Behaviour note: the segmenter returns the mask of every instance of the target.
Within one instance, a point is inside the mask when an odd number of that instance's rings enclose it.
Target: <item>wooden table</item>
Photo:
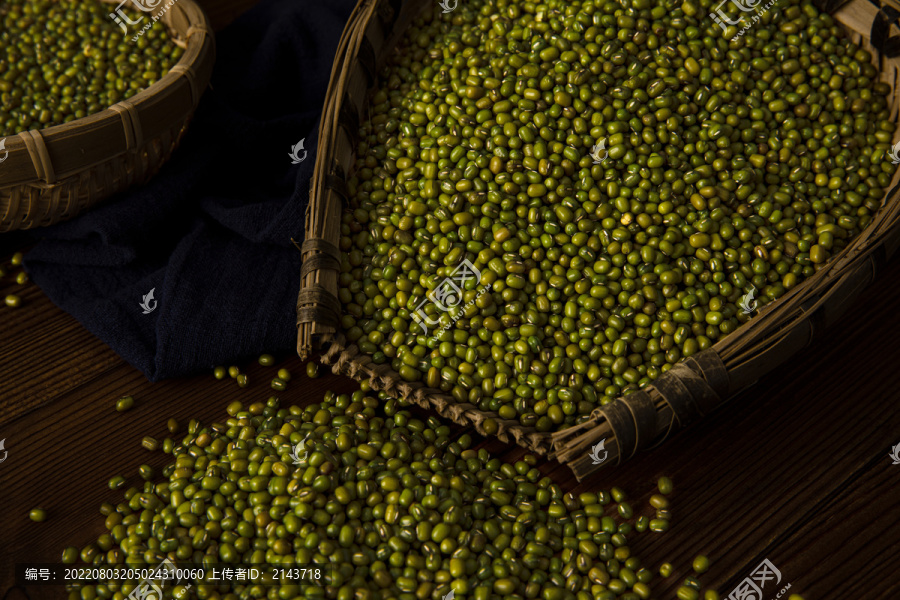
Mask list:
[[[654,571],[664,560],[674,564],[677,576],[653,582],[654,597],[672,599],[695,554],[708,554],[712,567],[700,578],[704,586],[717,589],[724,598],[766,558],[782,573],[779,585],[768,583],[763,600],[772,600],[784,586],[808,599],[900,599],[900,570],[896,565],[900,505],[895,496],[900,469],[887,454],[900,440],[900,391],[897,384],[897,338],[900,333],[900,312],[895,307],[896,281],[900,280],[900,261],[894,260],[826,337],[725,405],[703,422],[679,433],[665,445],[577,485],[567,470],[550,461],[540,467],[568,491],[595,491],[617,485],[630,492],[635,507],[650,515],[647,500],[661,474],[674,479],[672,528],[666,533],[633,535],[629,545]],[[275,372],[248,360],[243,366],[252,384],[242,390],[231,380],[215,381],[209,373],[152,384],[46,298],[32,282],[20,287],[8,276],[0,280],[0,297],[15,291],[24,301],[19,309],[0,308],[0,439],[5,438],[8,457],[0,466],[0,598],[64,598],[62,587],[14,588],[12,577],[16,563],[58,562],[62,548],[69,545],[82,547],[105,531],[98,508],[103,501],[120,502],[123,493],[107,489],[109,477],[120,473],[137,485],[137,467],[144,462],[159,470],[168,456],[141,448],[142,436],[165,437],[167,419],[212,421],[224,419],[224,407],[234,399],[247,403],[270,396],[268,382]],[[354,390],[352,381],[329,374],[291,387],[280,395],[284,404],[316,402],[325,390]],[[222,27],[253,0],[203,1],[216,27]],[[495,442],[481,442],[506,459],[517,459],[524,451]],[[125,414],[114,411],[115,400],[127,392],[136,398],[136,407]],[[30,522],[27,512],[38,505],[50,515],[44,523]],[[305,366],[295,357],[284,357],[283,365],[299,375]],[[7,236],[0,247],[16,247],[20,238]],[[0,255],[4,268],[9,269],[10,250]]]

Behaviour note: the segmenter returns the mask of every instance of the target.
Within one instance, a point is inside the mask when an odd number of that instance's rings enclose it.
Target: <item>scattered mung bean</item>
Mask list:
[[[237,401],[228,406],[225,422],[207,427],[192,418],[186,436],[172,454],[172,462],[162,469],[163,482],[152,483],[152,470],[142,465],[143,487],[126,489],[123,503],[108,511],[105,533],[80,553],[88,563],[118,562],[130,556],[135,545],[157,551],[179,561],[278,562],[287,555],[306,564],[333,564],[324,584],[335,591],[327,597],[348,598],[361,593],[403,598],[425,581],[431,584],[425,597],[444,597],[477,571],[472,598],[515,597],[529,585],[527,597],[564,600],[567,584],[593,598],[604,597],[600,586],[621,591],[619,598],[651,598],[651,575],[628,545],[634,528],[617,515],[605,516],[599,493],[567,494],[535,468],[537,461],[532,455],[510,464],[491,456],[487,450],[472,448],[472,435],[451,438],[451,429],[436,417],[421,418],[407,409],[410,404],[379,394],[379,400],[360,390],[351,394],[327,394],[321,403],[282,409],[277,396],[244,407]],[[96,584],[70,588],[70,599],[112,597],[115,582],[102,581]],[[233,598],[257,597],[249,586],[231,583]],[[301,440],[310,456],[296,467],[291,456]],[[282,583],[271,597],[297,597],[296,590]],[[619,509],[630,514],[624,491],[616,488]],[[109,486],[121,490],[126,481],[117,475]]]
[[[117,400],[115,408],[119,412],[124,412],[130,410],[134,405],[134,399],[131,395],[126,395]]]
[[[667,495],[671,493],[673,488],[673,484],[670,478],[665,476],[661,476],[658,481],[658,487],[660,494]]]
[[[705,573],[709,567],[709,560],[705,555],[699,555],[694,558],[692,565],[693,571],[699,574]]]

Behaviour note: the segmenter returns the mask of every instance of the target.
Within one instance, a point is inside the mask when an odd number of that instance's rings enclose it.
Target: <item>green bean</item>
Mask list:
[[[676,594],[678,600],[698,600],[699,596],[698,592],[692,588],[684,586],[682,586],[677,589]]]
[[[21,304],[21,299],[19,296],[12,294],[8,294],[5,298],[5,303],[8,307],[13,308],[18,308]]]
[[[692,565],[694,572],[701,574],[707,571],[709,567],[709,559],[703,555],[699,555],[694,558]]]
[[[672,492],[673,486],[671,479],[665,476],[661,476],[658,481],[658,486],[659,492],[665,496]],[[655,508],[663,508],[665,507],[659,506]]]
[[[258,361],[260,365],[265,366],[271,366],[275,364],[275,359],[272,355],[268,354],[264,354],[259,357]]]
[[[47,514],[45,510],[41,508],[33,508],[29,513],[29,517],[32,521],[37,522],[42,522],[47,519]]]
[[[133,407],[134,403],[134,399],[131,395],[126,395],[117,400],[115,408],[119,412],[124,412],[129,410]]]
[[[662,519],[651,519],[648,526],[651,531],[658,532],[663,532],[667,530],[669,526],[669,521]]]
[[[79,550],[75,547],[71,546],[64,549],[61,556],[61,562],[65,564],[72,564],[78,561],[79,555]]]

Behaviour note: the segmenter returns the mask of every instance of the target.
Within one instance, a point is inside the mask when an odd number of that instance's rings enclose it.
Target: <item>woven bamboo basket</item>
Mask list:
[[[431,5],[433,0],[361,0],[344,32],[333,68],[322,121],[303,246],[302,285],[297,304],[298,352],[304,358],[314,352],[336,373],[371,382],[372,387],[409,400],[485,434],[482,424],[488,417],[500,424],[496,436],[568,465],[579,479],[602,467],[623,462],[639,451],[659,445],[674,431],[698,420],[819,337],[875,278],[880,266],[900,247],[900,174],[898,170],[874,220],[858,237],[814,274],[778,300],[767,305],[742,326],[707,349],[683,360],[644,388],[594,410],[589,421],[557,432],[544,433],[465,403],[459,403],[446,393],[417,382],[406,382],[387,364],[376,364],[343,336],[339,323],[341,307],[336,295],[340,265],[339,238],[342,204],[348,194],[345,181],[355,160],[359,124],[366,111],[367,93],[375,82],[375,74],[417,12]],[[877,0],[856,0],[825,5],[855,42],[872,53],[881,78],[892,87],[891,120],[896,122],[900,101],[898,90],[900,38],[889,36],[891,27],[899,24],[900,11]],[[608,456],[598,464],[590,456],[591,450],[603,440]]]
[[[39,130],[26,131],[7,138],[5,144],[8,155],[0,167],[0,232],[46,226],[71,218],[132,185],[146,182],[168,159],[180,141],[211,77],[215,52],[215,42],[207,16],[193,0],[178,0],[166,10],[166,3],[160,1],[152,13],[144,13],[144,20],[155,17],[166,25],[172,40],[185,51],[178,63],[160,80],[141,92],[102,111],[67,123]],[[101,0],[111,6],[121,4],[118,0]],[[140,30],[136,25],[129,38]]]

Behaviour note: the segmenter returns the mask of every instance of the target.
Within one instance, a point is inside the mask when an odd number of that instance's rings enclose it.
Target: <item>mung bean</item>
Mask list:
[[[699,574],[705,573],[709,567],[709,560],[705,555],[699,555],[694,558],[692,565],[693,571]]]
[[[134,403],[134,399],[131,395],[126,395],[117,400],[115,408],[119,412],[124,412],[129,410],[133,407]]]

